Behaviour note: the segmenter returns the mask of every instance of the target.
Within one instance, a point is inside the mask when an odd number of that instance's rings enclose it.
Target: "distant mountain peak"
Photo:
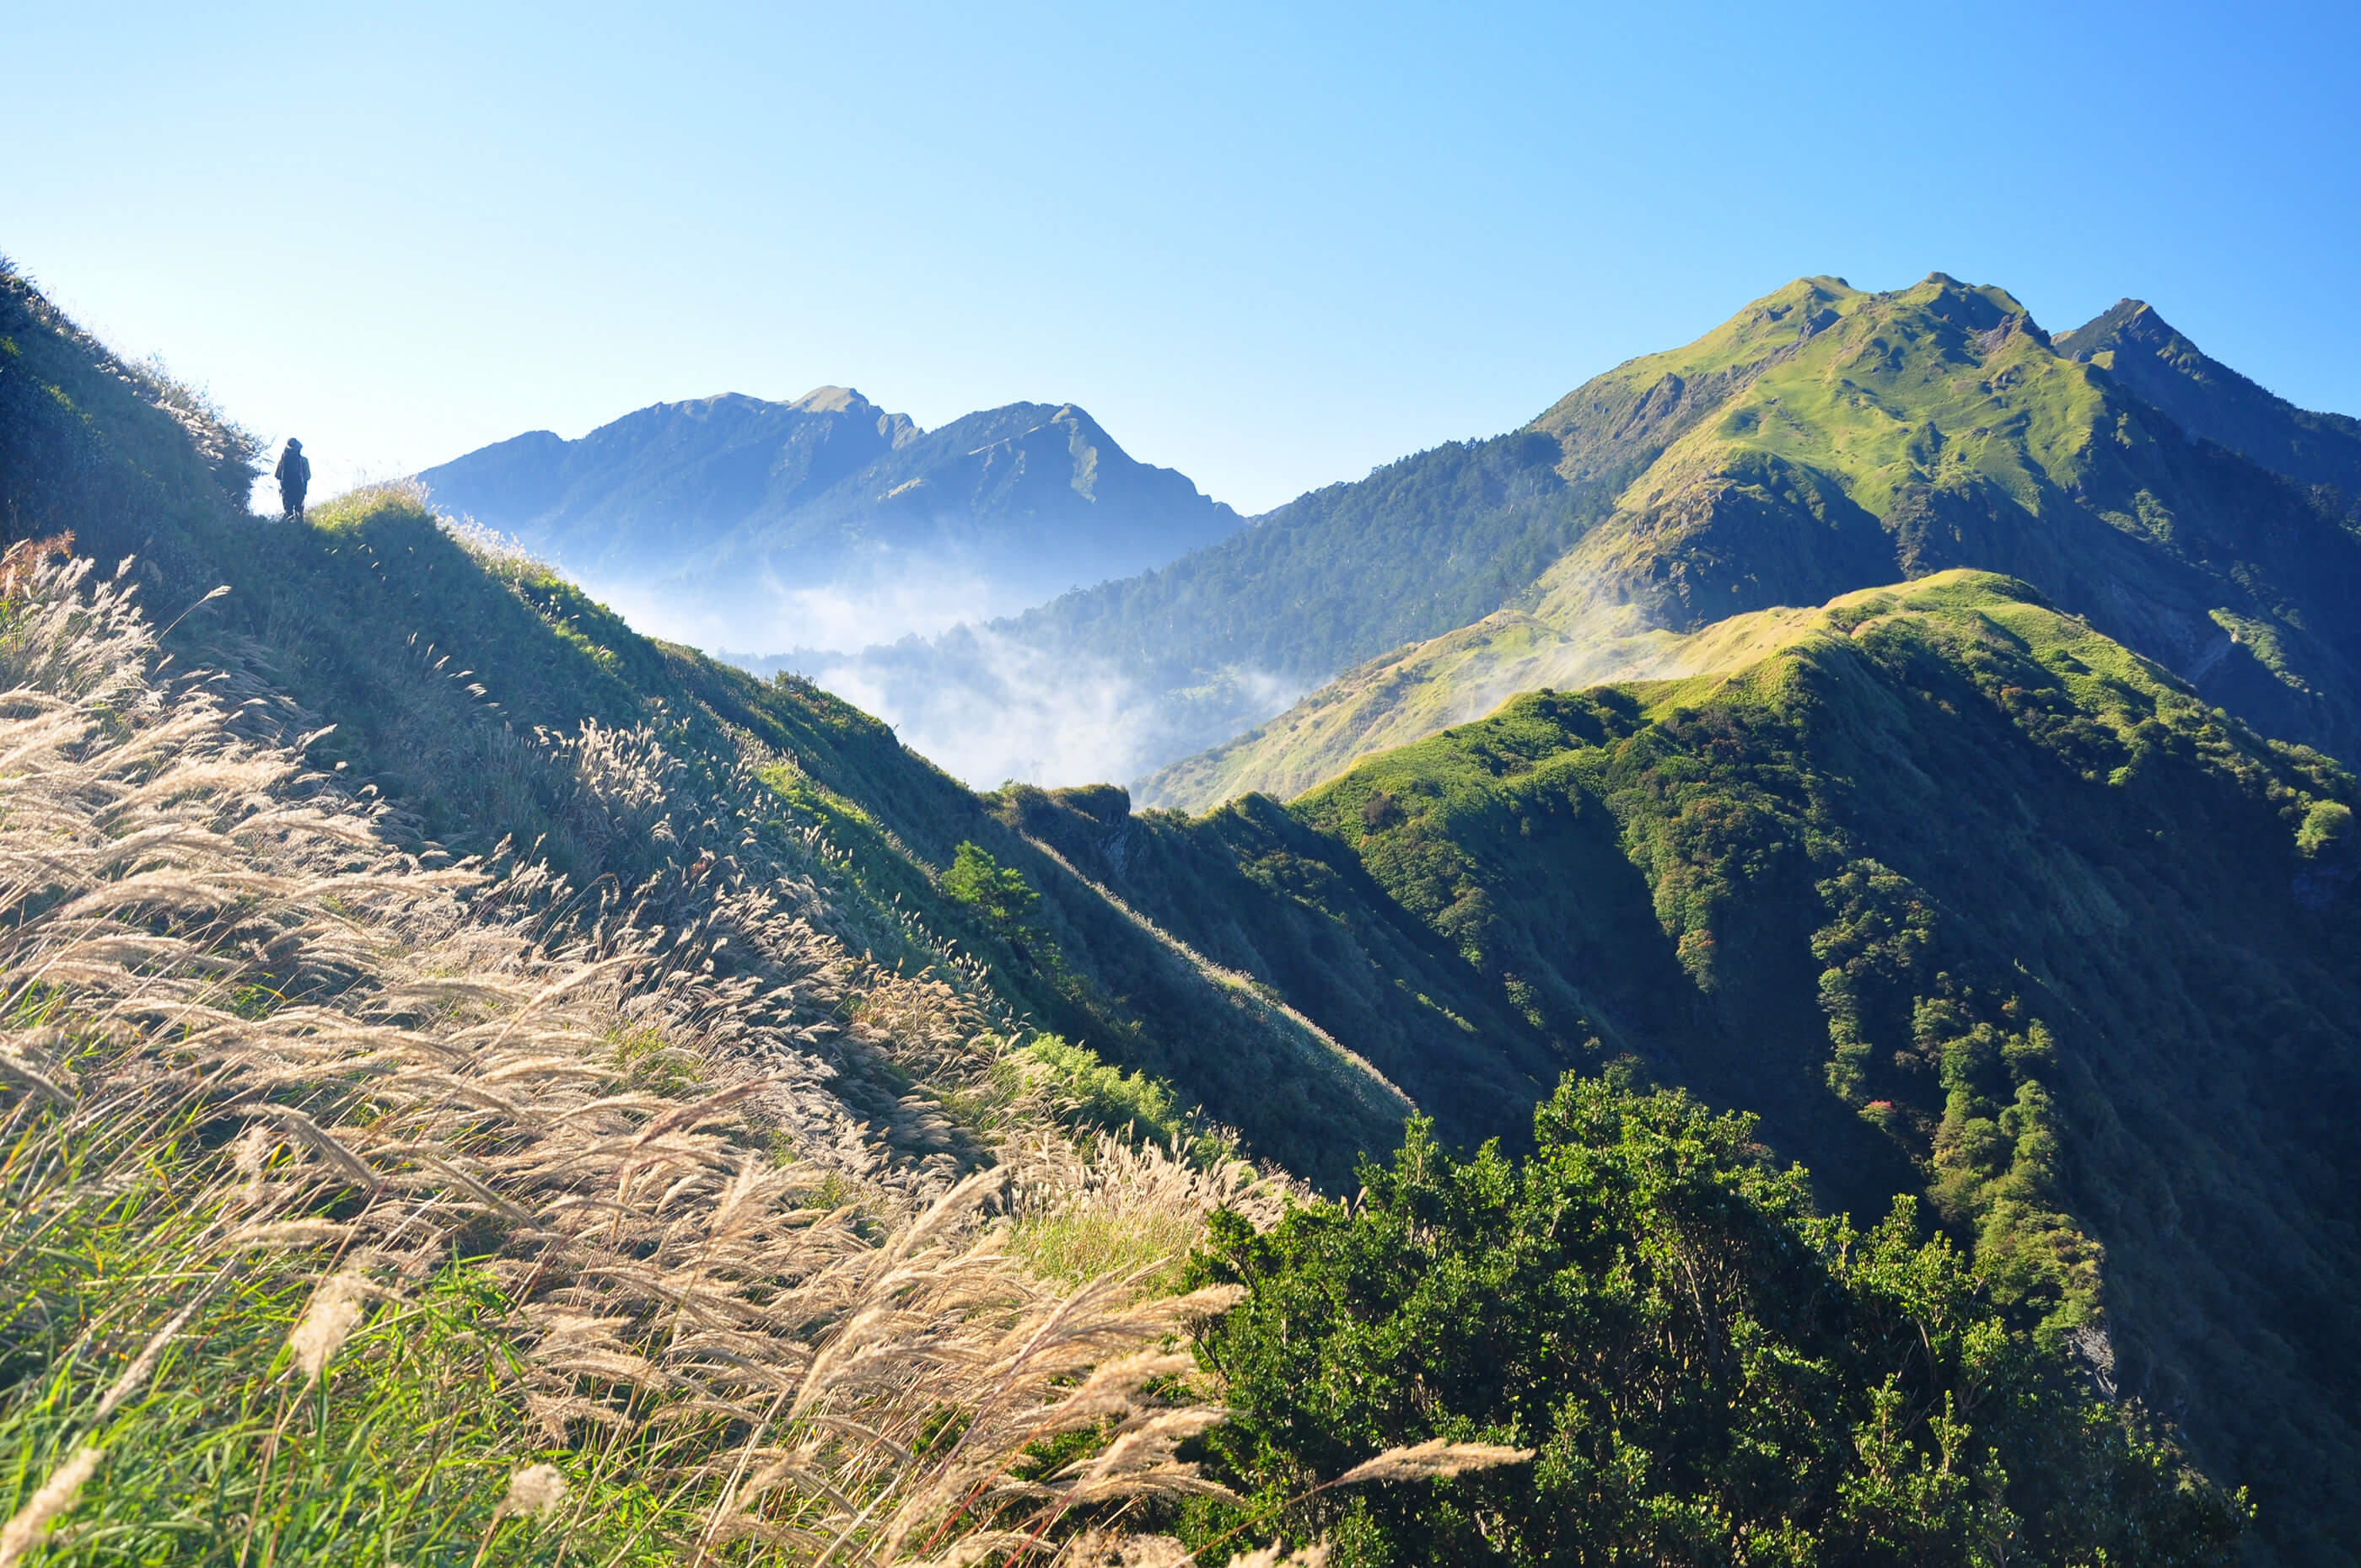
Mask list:
[[[809,391],[788,405],[800,411],[817,413],[867,411],[875,406],[855,389],[833,385],[823,385]]]
[[[2361,422],[2345,415],[2301,410],[2208,355],[2147,302],[2126,296],[2095,319],[2056,338],[2054,347],[2059,355],[2101,367],[2118,384],[2161,411],[2191,435],[2213,441],[2304,484],[2330,486],[2343,494],[2345,507],[2361,520]]]
[[[2059,351],[2084,362],[2126,340],[2154,348],[2168,348],[2178,356],[2203,357],[2190,340],[2170,324],[2147,302],[2126,295],[2092,321],[2058,337]]]
[[[929,432],[844,386],[824,384],[786,403],[735,393],[639,410],[569,443],[549,434],[516,438],[423,472],[436,505],[512,534],[598,585],[628,585],[684,627],[722,626],[739,646],[858,646],[913,629],[1014,611],[1079,585],[1130,576],[1229,533],[1239,519],[1178,473],[1133,460],[1089,413],[1071,402],[1019,402],[962,415]],[[814,620],[856,599],[875,611]]]

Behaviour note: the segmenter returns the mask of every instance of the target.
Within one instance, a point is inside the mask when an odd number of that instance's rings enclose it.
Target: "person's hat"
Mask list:
[[[299,439],[291,437],[287,444],[290,448],[300,449],[302,444]]]

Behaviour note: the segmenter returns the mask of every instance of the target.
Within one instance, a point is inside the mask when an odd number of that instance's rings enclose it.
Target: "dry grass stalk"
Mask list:
[[[363,1313],[361,1281],[350,1272],[340,1272],[320,1285],[289,1338],[289,1349],[297,1368],[303,1374],[306,1386],[317,1380],[327,1364],[358,1324]]]
[[[1439,1439],[1388,1450],[1342,1474],[1334,1484],[1339,1486],[1367,1482],[1399,1482],[1452,1477],[1468,1471],[1532,1461],[1537,1452],[1480,1442],[1453,1442]]]

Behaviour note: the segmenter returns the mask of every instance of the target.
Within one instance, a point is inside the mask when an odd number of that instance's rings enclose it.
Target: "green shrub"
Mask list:
[[[1200,1353],[1231,1387],[1233,1423],[1212,1435],[1213,1467],[1251,1498],[1244,1508],[1209,1508],[1191,1522],[1202,1541],[1245,1525],[1329,1537],[1350,1563],[2230,1563],[2246,1506],[2192,1476],[2175,1453],[2089,1396],[2075,1369],[2002,1319],[1947,1240],[1921,1243],[1909,1201],[1869,1233],[1813,1212],[1803,1170],[1768,1166],[1747,1116],[1714,1116],[1678,1093],[1642,1095],[1570,1077],[1536,1113],[1534,1156],[1452,1157],[1419,1122],[1389,1167],[1367,1166],[1361,1202],[1302,1208],[1260,1236],[1236,1216],[1218,1215],[1197,1274],[1250,1290]],[[1375,1451],[1433,1439],[1538,1449],[1533,1462],[1423,1487],[1306,1494]]]
[[[1139,1071],[1126,1073],[1120,1067],[1107,1064],[1087,1047],[1071,1045],[1055,1035],[1038,1035],[1024,1047],[1024,1055],[1047,1069],[1057,1091],[1074,1102],[1081,1118],[1101,1128],[1134,1135],[1168,1146],[1193,1132],[1191,1118],[1166,1084]]]
[[[2353,812],[2349,806],[2335,801],[2322,801],[2312,806],[2303,819],[2297,835],[2297,848],[2306,858],[2317,858],[2332,850],[2344,847],[2350,841],[2353,825]]]

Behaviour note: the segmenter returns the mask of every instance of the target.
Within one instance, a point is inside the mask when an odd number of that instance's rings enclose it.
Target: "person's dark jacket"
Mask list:
[[[291,505],[299,504],[300,499],[306,491],[311,475],[311,466],[299,448],[291,444],[282,455],[273,475],[279,482],[282,496]]]

